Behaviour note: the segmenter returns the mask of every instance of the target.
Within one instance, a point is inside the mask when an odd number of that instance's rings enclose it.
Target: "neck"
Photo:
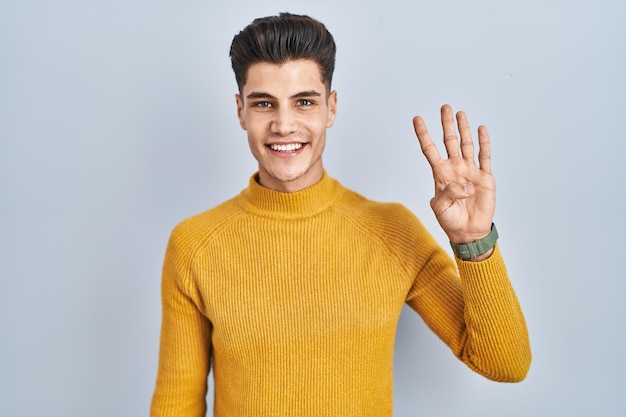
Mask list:
[[[337,181],[324,174],[320,181],[313,185],[297,192],[288,193],[275,190],[266,187],[260,183],[258,173],[250,179],[249,187],[242,191],[238,198],[243,209],[249,212],[267,217],[272,217],[285,219],[309,217],[325,210],[339,198],[343,189]]]

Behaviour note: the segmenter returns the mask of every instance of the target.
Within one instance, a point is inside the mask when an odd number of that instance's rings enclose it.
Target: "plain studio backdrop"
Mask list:
[[[535,361],[526,380],[519,384],[499,384],[483,379],[461,364],[410,309],[405,309],[399,323],[394,368],[395,416],[626,416],[625,304],[624,243],[626,228],[624,115],[626,111],[626,1],[316,1],[199,1],[146,0],[72,1],[1,0],[0,9],[0,417],[111,417],[147,415],[156,375],[160,324],[160,271],[169,232],[179,220],[218,204],[244,188],[256,167],[236,118],[235,83],[228,56],[231,38],[254,18],[288,11],[308,14],[324,22],[337,39],[338,53],[334,85],[339,95],[338,119],[329,133],[325,162],[330,175],[371,199],[401,202],[417,214],[443,245],[448,245],[431,212],[432,176],[412,130],[411,117],[421,113],[440,146],[439,108],[444,102],[467,112],[474,132],[479,123],[490,127],[498,200],[496,215],[501,247],[528,322]]]

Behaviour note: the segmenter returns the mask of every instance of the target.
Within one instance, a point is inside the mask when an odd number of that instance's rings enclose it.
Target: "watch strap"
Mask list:
[[[471,259],[477,257],[486,253],[494,247],[498,238],[498,235],[496,227],[494,223],[492,223],[490,233],[485,237],[479,240],[469,243],[455,244],[451,242],[450,244],[455,255],[459,258],[463,260]]]

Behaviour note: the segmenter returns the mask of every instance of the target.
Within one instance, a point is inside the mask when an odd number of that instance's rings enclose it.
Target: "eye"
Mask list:
[[[314,103],[310,100],[306,99],[301,99],[296,102],[296,106],[304,107],[312,105]]]
[[[254,105],[256,107],[264,108],[268,108],[272,106],[270,102],[266,101],[261,101],[259,102],[255,102]]]

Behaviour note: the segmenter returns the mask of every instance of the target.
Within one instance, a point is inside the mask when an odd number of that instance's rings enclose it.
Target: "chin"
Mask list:
[[[282,191],[294,191],[306,188],[312,185],[322,178],[317,178],[315,171],[307,167],[308,168],[281,170],[268,170],[264,169],[262,170],[261,179],[262,184],[273,188],[282,189]],[[284,184],[287,188],[283,188],[280,184]]]
[[[308,171],[303,171],[305,172],[283,172],[279,173],[271,174],[270,175],[274,180],[287,183],[296,181],[300,179],[306,175]]]

